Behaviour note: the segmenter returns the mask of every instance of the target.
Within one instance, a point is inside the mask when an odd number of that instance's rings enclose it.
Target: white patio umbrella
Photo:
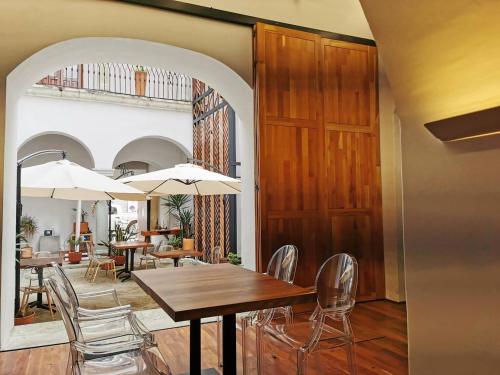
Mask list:
[[[239,194],[241,191],[241,181],[237,179],[218,173],[209,171],[199,166],[191,164],[178,164],[175,167],[120,179],[123,183],[136,188],[144,192],[149,196],[159,196],[173,194],[202,195],[231,194]]]
[[[88,200],[94,201],[99,200],[145,200],[147,196],[141,191],[136,189],[131,186],[126,186],[120,182],[83,167],[68,160],[63,159],[31,167],[23,168],[21,176],[21,195],[31,197],[41,197],[57,199],[75,200],[78,201],[76,219],[75,238],[79,238],[79,234],[81,211],[81,200]]]

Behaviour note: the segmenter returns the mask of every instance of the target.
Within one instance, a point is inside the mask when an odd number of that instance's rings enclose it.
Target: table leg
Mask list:
[[[236,375],[237,373],[236,343],[236,314],[231,314],[229,315],[224,315],[223,318],[223,374],[226,375]]]
[[[42,267],[38,267],[37,269],[39,288],[41,289],[43,286],[43,269]],[[36,306],[39,308],[43,307],[42,294],[43,293],[37,293],[37,302]]]
[[[173,258],[174,262],[174,267],[178,267],[179,265],[179,258]]]
[[[130,272],[134,270],[134,262],[135,250],[137,249],[130,249],[130,254],[131,252],[130,256],[131,260],[130,269],[129,267],[130,271]]]
[[[190,320],[190,375],[201,375],[201,323],[200,319]]]
[[[129,273],[129,264],[128,266],[129,258],[129,252],[128,250],[124,250],[126,254],[125,255],[125,266],[124,271],[125,273]]]

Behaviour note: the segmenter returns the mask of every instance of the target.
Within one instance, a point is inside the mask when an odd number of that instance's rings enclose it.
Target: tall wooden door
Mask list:
[[[260,270],[264,269],[273,252],[281,245],[291,243],[299,247],[299,262],[296,279],[297,284],[307,286],[313,284],[315,275],[323,261],[335,253],[348,252],[356,256],[360,265],[359,298],[365,300],[384,297],[384,279],[381,210],[376,47],[326,39],[314,34],[262,24],[258,24],[256,30],[255,57],[257,140],[257,197],[258,259]]]

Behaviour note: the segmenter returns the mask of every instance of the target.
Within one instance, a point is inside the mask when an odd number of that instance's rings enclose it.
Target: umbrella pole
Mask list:
[[[81,200],[78,200],[77,203],[76,216],[75,235],[75,240],[79,240],[80,236],[81,213],[82,209],[81,204]],[[79,252],[79,244],[78,242],[75,246],[75,251]]]

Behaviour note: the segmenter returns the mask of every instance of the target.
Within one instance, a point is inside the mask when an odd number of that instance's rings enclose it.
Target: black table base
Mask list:
[[[233,314],[223,316],[223,346],[223,375],[237,375],[236,341],[236,315]],[[200,319],[190,320],[190,375],[206,375],[214,373],[215,369],[211,369],[201,370],[201,323]]]

